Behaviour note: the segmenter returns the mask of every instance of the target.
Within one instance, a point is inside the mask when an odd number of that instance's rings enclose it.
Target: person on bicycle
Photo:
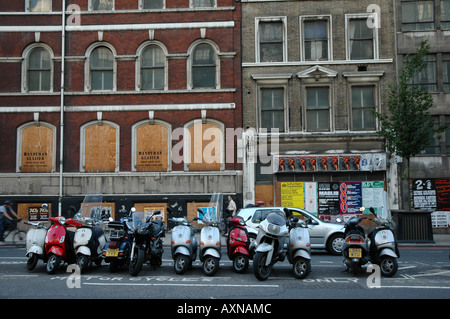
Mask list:
[[[0,245],[4,245],[4,240],[3,236],[4,234],[4,230],[12,225],[15,220],[19,220],[19,218],[15,212],[12,207],[13,203],[11,201],[7,200],[8,201],[5,201],[4,205],[0,206]]]

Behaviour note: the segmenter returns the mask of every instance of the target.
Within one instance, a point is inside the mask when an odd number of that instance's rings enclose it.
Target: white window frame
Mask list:
[[[287,16],[275,16],[273,17],[256,17],[255,20],[255,59],[256,63],[283,63],[288,61],[288,53],[287,47],[288,49],[287,38]],[[283,25],[283,56],[281,62],[261,62],[260,55],[260,36],[259,27],[260,23],[264,23],[267,22],[281,22]]]
[[[88,11],[99,12],[105,12],[114,11],[115,9],[115,0],[111,0],[113,1],[112,9],[110,10],[94,10],[93,7],[93,0],[89,0],[88,5]]]
[[[54,55],[53,51],[50,46],[42,43],[34,43],[25,48],[22,55],[22,83],[21,87],[22,93],[35,92],[39,93],[40,92],[47,92],[45,93],[53,92],[54,80]],[[29,91],[28,84],[28,74],[29,58],[32,51],[37,48],[42,48],[46,50],[50,55],[50,90],[46,91]]]
[[[155,91],[159,91],[159,89],[152,90],[148,89],[142,89],[141,86],[142,82],[141,75],[142,54],[145,49],[146,48],[151,45],[155,45],[161,48],[165,56],[164,69],[164,86],[163,90],[168,90],[168,58],[167,60],[168,53],[167,49],[161,42],[157,41],[150,40],[143,43],[138,47],[136,55],[135,72],[135,87],[136,91],[144,91],[148,92]]]
[[[350,20],[357,19],[366,19],[373,18],[373,13],[360,13],[356,14],[345,14],[345,32],[346,54],[346,61],[368,61],[379,60],[379,45],[378,32],[378,28],[374,27],[372,28],[373,36],[373,59],[352,60],[350,53],[350,36],[349,32],[350,32],[349,28]]]
[[[323,83],[317,82],[319,83],[308,83],[304,86],[302,90],[303,94],[303,105],[304,103],[303,112],[304,116],[303,117],[303,124],[302,122],[303,131],[310,133],[330,132],[334,132],[334,84],[331,82],[327,82]],[[308,88],[317,88],[320,87],[324,87],[328,88],[328,106],[329,122],[329,126],[327,130],[309,129],[308,130],[307,112],[308,114],[307,96],[307,92]]]
[[[221,80],[220,82],[221,76],[220,67],[221,63],[220,58],[220,50],[217,44],[210,40],[206,39],[202,39],[193,42],[188,49],[187,72],[187,90],[216,90],[221,88]],[[193,81],[193,72],[192,72],[194,53],[196,47],[201,44],[207,44],[211,46],[215,52],[215,61],[216,71],[215,88],[194,88]]]
[[[139,0],[138,6],[139,10],[161,10],[166,9],[166,0],[163,0],[163,7],[161,8],[156,9],[152,9],[144,8],[144,0]]]
[[[34,12],[32,11],[31,10],[31,1],[33,0],[25,0],[25,12]],[[38,12],[52,12],[53,2],[53,0],[50,0],[51,4],[50,10],[48,11],[35,11]]]
[[[374,99],[374,106],[373,111],[379,112],[380,107],[379,106],[380,102],[379,82],[361,82],[359,83],[349,83],[349,90],[348,94],[349,98],[348,101],[350,106],[349,109],[349,126],[351,131],[356,132],[365,132],[363,131],[373,132],[377,131],[378,123],[377,117],[374,115],[374,129],[355,129],[353,126],[353,100],[352,98],[353,88],[358,87],[373,87]]]
[[[333,61],[333,53],[332,20],[332,15],[305,15],[299,17],[300,35],[300,61]],[[313,21],[317,20],[327,20],[327,44],[328,56],[326,60],[306,60],[305,47],[304,26],[304,22]]]
[[[116,81],[117,83],[117,54],[115,48],[110,44],[106,42],[99,42],[93,44],[86,49],[85,60],[85,82],[84,86],[85,88],[85,92],[109,92],[113,91],[113,92],[117,90]],[[112,90],[92,90],[91,81],[90,66],[91,56],[94,50],[99,47],[105,47],[111,50],[113,57],[113,86]]]

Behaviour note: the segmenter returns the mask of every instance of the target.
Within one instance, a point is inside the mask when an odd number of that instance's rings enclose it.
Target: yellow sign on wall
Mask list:
[[[286,207],[293,207],[304,208],[304,182],[281,182],[281,206]]]

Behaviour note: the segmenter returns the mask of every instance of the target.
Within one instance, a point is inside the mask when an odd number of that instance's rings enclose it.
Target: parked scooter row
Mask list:
[[[77,263],[82,272],[92,263],[99,264],[103,261],[110,264],[111,272],[127,265],[131,275],[135,276],[139,274],[145,262],[157,269],[162,263],[164,232],[164,224],[160,217],[160,210],[152,213],[136,212],[133,207],[129,216],[125,216],[119,221],[108,221],[109,241],[107,241],[101,222],[107,217],[101,211],[101,199],[97,197],[94,201],[85,200],[80,211],[74,218],[50,217],[52,225],[47,229],[42,222],[26,224],[34,226],[27,232],[27,268],[33,271],[40,258],[46,265],[46,271],[52,275],[58,270],[62,262]],[[249,260],[253,259],[253,273],[258,280],[267,280],[274,265],[287,259],[293,267],[294,277],[301,279],[306,278],[311,270],[311,250],[309,234],[306,223],[293,216],[286,207],[283,212],[274,210],[261,222],[256,240],[251,242],[244,221],[241,217],[227,217],[228,232],[226,236],[227,254],[233,265],[233,270],[238,273],[245,273],[249,265]],[[197,216],[190,221],[185,218],[172,218],[168,220],[176,224],[172,231],[171,240],[171,250],[175,273],[183,274],[198,257],[202,263],[202,272],[208,276],[214,276],[218,270],[221,257],[221,238],[218,221],[221,215],[221,195],[215,193],[208,208],[197,209]],[[342,251],[345,265],[355,273],[364,265],[370,263],[379,265],[382,276],[394,276],[398,269],[397,259],[399,255],[398,247],[393,234],[394,224],[382,218],[368,219],[378,224],[366,237],[364,229],[359,223],[368,217],[355,216],[349,219],[345,226],[345,240]],[[193,225],[194,221],[205,224],[201,230]],[[195,233],[200,231],[199,243]],[[372,214],[376,215],[371,207]]]

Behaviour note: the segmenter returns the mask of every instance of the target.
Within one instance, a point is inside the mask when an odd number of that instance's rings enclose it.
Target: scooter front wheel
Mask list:
[[[34,270],[38,262],[39,257],[38,256],[37,254],[33,253],[32,252],[27,261],[27,269],[30,271]]]
[[[83,255],[84,254],[79,254],[76,259],[76,262],[80,269],[80,272],[83,272],[88,268],[89,264],[89,256]]]
[[[311,270],[311,264],[310,260],[301,257],[297,257],[294,261],[293,266],[293,270],[294,274],[297,279],[302,279],[306,278],[309,274]]]
[[[390,256],[382,256],[380,259],[380,265],[381,274],[386,277],[391,277],[395,275],[398,269],[398,265],[397,261],[394,257]]]
[[[54,274],[59,269],[61,262],[61,257],[55,254],[51,254],[47,262],[46,266],[46,270],[48,274]]]
[[[245,255],[241,254],[238,254],[233,260],[233,270],[238,273],[245,273],[249,265],[249,257]]]
[[[174,269],[177,275],[178,274],[184,274],[188,268],[190,264],[190,259],[188,256],[179,254],[179,255],[176,256],[174,262]]]
[[[267,280],[270,274],[272,268],[272,264],[266,265],[267,255],[268,253],[257,252],[254,256],[253,261],[253,270],[256,278],[259,280],[264,281],[262,280]]]
[[[205,258],[202,265],[202,272],[207,276],[212,276],[218,271],[219,265],[219,259],[211,256],[209,256]]]

